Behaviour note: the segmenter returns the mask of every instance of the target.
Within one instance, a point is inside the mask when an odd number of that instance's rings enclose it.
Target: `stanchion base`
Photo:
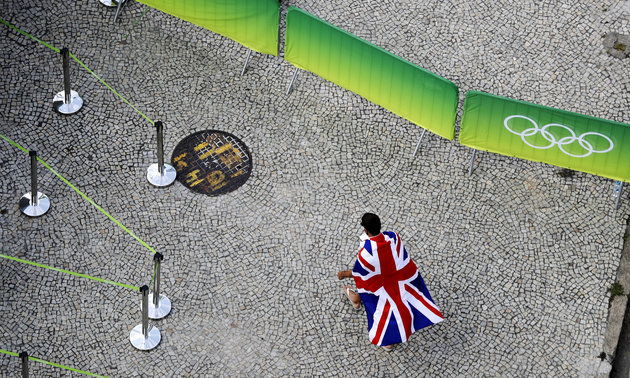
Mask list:
[[[50,206],[50,201],[48,197],[44,194],[40,192],[37,193],[38,204],[35,207],[31,202],[31,193],[29,192],[22,196],[19,202],[19,206],[22,212],[26,215],[32,217],[37,217],[45,214],[49,210]]]
[[[65,97],[65,91],[60,92],[56,94],[53,100],[53,105],[56,111],[62,114],[66,114],[67,115],[75,113],[80,110],[83,104],[83,100],[75,90],[71,90],[70,103],[64,103]]]
[[[174,167],[168,164],[164,164],[163,169],[163,175],[159,172],[157,162],[149,166],[147,170],[147,179],[149,183],[157,187],[163,187],[171,185],[175,181],[176,175],[176,171]]]
[[[158,306],[153,305],[153,293],[148,294],[148,317],[155,320],[163,318],[169,314],[171,309],[171,303],[170,299],[160,293],[158,300]]]
[[[155,327],[151,327],[148,331],[146,339],[142,333],[142,324],[139,324],[132,329],[129,338],[132,345],[136,348],[140,350],[150,350],[156,347],[160,343],[161,339],[161,332]]]
[[[100,3],[108,7],[116,7],[118,5],[118,1],[110,0],[100,0]]]

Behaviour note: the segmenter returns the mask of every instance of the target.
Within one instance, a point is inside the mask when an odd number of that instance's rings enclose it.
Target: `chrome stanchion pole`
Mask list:
[[[150,165],[147,170],[147,179],[151,185],[159,187],[164,187],[172,184],[176,177],[176,172],[175,168],[168,164],[164,164],[163,141],[163,124],[160,120],[155,123],[157,138],[157,148],[158,162]]]
[[[68,115],[76,112],[82,108],[83,101],[76,91],[71,90],[70,85],[70,73],[69,50],[66,48],[62,48],[60,52],[63,58],[64,89],[64,91],[57,93],[53,99],[53,106],[57,112]]]
[[[29,155],[31,166],[31,183],[30,202],[33,206],[37,206],[39,202],[38,199],[37,171],[37,151],[29,151]]]
[[[21,360],[22,368],[22,377],[24,378],[28,378],[29,376],[28,357],[28,353],[24,351],[18,354]]]
[[[157,346],[161,340],[161,333],[157,328],[149,325],[148,318],[148,294],[149,288],[145,285],[140,288],[140,292],[142,293],[142,323],[137,325],[132,329],[129,337],[132,345],[139,350],[151,350]]]
[[[160,293],[160,276],[161,262],[163,259],[163,255],[157,252],[154,256],[154,269],[155,275],[153,283],[153,293],[149,294],[149,302],[148,315],[150,319],[161,319],[168,315],[171,309],[171,303],[170,299]]]
[[[50,200],[45,194],[38,192],[37,181],[37,151],[29,151],[31,167],[31,191],[22,196],[19,202],[19,206],[23,214],[31,217],[35,217],[43,215],[50,209]]]

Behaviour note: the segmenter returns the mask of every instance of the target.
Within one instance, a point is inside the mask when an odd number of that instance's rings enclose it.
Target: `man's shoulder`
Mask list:
[[[397,239],[398,237],[398,236],[395,232],[391,231],[383,231],[382,233],[386,236],[392,239]]]

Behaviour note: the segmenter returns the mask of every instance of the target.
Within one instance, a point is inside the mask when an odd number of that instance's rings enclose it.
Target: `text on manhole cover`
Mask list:
[[[214,130],[206,130],[191,135],[185,138],[176,146],[172,158],[172,164],[177,171],[177,180],[190,189],[196,192],[214,196],[233,191],[245,183],[251,174],[252,166],[251,155],[248,148],[240,139],[233,135],[225,132]]]

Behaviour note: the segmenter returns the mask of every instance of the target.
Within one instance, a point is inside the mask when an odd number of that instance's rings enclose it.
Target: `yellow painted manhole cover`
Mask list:
[[[196,192],[212,196],[228,193],[235,190],[247,181],[252,171],[252,161],[249,149],[240,139],[233,135],[225,132],[214,130],[205,130],[188,136],[178,143],[172,157],[172,164],[177,171],[177,180],[186,187]]]

